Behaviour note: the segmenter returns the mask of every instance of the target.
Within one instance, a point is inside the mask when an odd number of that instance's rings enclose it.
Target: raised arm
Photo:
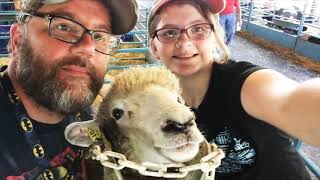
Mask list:
[[[309,80],[300,84],[294,81],[289,79],[281,74],[272,70],[263,69],[265,70],[260,70],[250,75],[246,80],[241,91],[241,101],[243,106],[247,113],[259,119],[271,124],[296,137],[314,145],[320,147],[320,78]]]

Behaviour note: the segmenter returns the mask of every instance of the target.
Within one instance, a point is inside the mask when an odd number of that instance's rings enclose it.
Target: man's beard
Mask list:
[[[19,83],[25,91],[25,93],[35,100],[38,104],[43,106],[51,111],[57,112],[63,114],[73,114],[81,111],[90,105],[91,105],[94,99],[97,95],[103,83],[103,77],[99,78],[93,65],[87,60],[80,57],[68,58],[57,60],[57,63],[50,67],[44,62],[48,62],[40,56],[35,54],[27,39],[25,37],[19,45],[17,57],[16,72],[16,76]],[[87,68],[90,77],[89,81],[83,78],[69,77],[59,80],[57,74],[61,68],[66,65],[75,65]]]

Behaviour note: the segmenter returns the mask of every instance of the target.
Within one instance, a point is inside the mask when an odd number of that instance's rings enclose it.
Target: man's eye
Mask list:
[[[57,26],[60,31],[70,31],[71,28],[67,25],[65,24],[60,24]]]
[[[102,41],[104,39],[102,35],[98,34],[94,34],[93,38],[95,42],[96,41],[97,42],[98,41]]]

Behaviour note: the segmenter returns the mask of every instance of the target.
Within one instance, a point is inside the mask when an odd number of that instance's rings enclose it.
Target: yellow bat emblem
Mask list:
[[[33,152],[36,157],[39,158],[43,158],[44,156],[44,150],[42,146],[38,144],[36,144],[33,148]]]
[[[21,119],[21,126],[23,130],[27,132],[31,132],[33,130],[33,126],[32,123],[29,118],[27,118],[25,117]]]
[[[74,176],[68,173],[68,175],[64,178],[67,180],[73,180],[74,178]]]
[[[52,172],[50,170],[46,170],[43,172],[43,176],[45,180],[54,180],[54,176]]]

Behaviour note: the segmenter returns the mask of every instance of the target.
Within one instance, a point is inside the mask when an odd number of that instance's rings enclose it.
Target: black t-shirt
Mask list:
[[[75,116],[71,115],[65,117],[64,120],[57,124],[46,124],[40,123],[31,119],[33,126],[33,131],[35,131],[40,142],[44,150],[45,155],[49,158],[50,166],[45,168],[37,165],[37,159],[34,154],[33,149],[28,141],[28,139],[16,119],[16,114],[15,105],[10,102],[5,88],[1,88],[1,80],[0,82],[0,124],[1,122],[0,131],[0,179],[8,179],[12,180],[23,179],[27,180],[32,179],[42,178],[46,176],[47,178],[54,177],[54,179],[60,179],[63,177],[72,176],[76,179],[82,179],[85,166],[83,161],[80,156],[81,150],[71,145],[65,140],[64,133],[65,127],[71,122],[75,121]],[[82,113],[82,120],[87,120],[92,117],[87,113]],[[3,83],[2,86],[6,86]]]
[[[221,166],[217,168],[216,175],[216,180],[308,180],[310,177],[301,158],[292,145],[292,139],[280,130],[270,125],[252,117],[245,112],[241,104],[240,95],[241,88],[246,78],[252,73],[260,69],[259,67],[247,62],[236,62],[230,61],[225,64],[218,64],[214,63],[209,87],[204,99],[198,108],[194,110],[197,116],[197,123],[209,142],[215,143],[224,150],[226,156],[222,161]]]

